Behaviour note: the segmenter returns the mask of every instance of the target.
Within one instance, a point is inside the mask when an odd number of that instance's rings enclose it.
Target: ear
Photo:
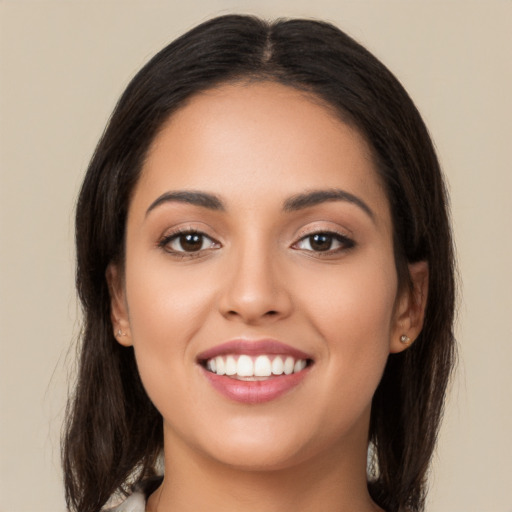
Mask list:
[[[124,346],[132,346],[132,341],[127,304],[123,277],[122,272],[118,265],[112,263],[107,266],[106,277],[110,296],[111,312],[111,319],[114,336],[119,343]]]
[[[408,265],[411,286],[406,286],[398,300],[395,315],[394,324],[391,332],[390,349],[390,353],[397,353],[403,351],[415,341],[422,329],[423,325],[428,294],[428,284],[429,270],[427,261],[421,261]]]

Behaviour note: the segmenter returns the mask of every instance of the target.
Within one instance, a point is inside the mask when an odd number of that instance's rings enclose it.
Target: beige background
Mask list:
[[[407,1],[279,0],[275,2],[251,0],[151,1],[0,1],[0,343],[0,461],[0,512],[60,512],[64,511],[59,464],[59,432],[65,400],[67,374],[71,371],[75,352],[69,348],[79,329],[73,285],[73,236],[72,219],[75,196],[90,155],[117,98],[135,71],[156,51],[180,33],[212,15],[228,11],[251,12],[268,16],[303,16],[330,19],[368,46],[394,71],[416,101],[434,136],[452,193],[453,215],[463,286],[459,320],[460,364],[449,402],[433,473],[429,512],[512,512],[512,369],[512,279],[510,269],[512,258],[512,182],[510,140],[512,136],[512,0],[458,1]]]

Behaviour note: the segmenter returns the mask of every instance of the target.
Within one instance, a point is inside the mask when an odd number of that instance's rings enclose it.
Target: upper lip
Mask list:
[[[262,339],[253,340],[243,339],[234,339],[215,346],[200,353],[197,357],[198,362],[205,361],[221,355],[233,354],[259,355],[268,354],[292,356],[296,359],[309,360],[313,358],[308,354],[291,346],[273,339]]]

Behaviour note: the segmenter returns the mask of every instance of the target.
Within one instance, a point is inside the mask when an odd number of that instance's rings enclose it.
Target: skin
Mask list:
[[[262,82],[221,86],[196,96],[168,120],[152,145],[129,208],[124,269],[111,265],[107,273],[112,297],[112,320],[120,343],[134,347],[141,378],[150,397],[163,416],[166,477],[161,487],[149,498],[147,511],[212,511],[378,511],[366,489],[366,455],[371,401],[390,353],[406,349],[399,336],[415,339],[422,326],[428,268],[424,262],[409,266],[414,287],[399,291],[392,241],[392,225],[388,201],[363,138],[315,98],[280,84]],[[199,353],[234,338],[258,339],[271,337],[310,354],[314,362],[301,384],[278,398],[261,404],[246,404],[227,399],[210,385],[196,359]],[[294,211],[283,211],[283,204],[292,196],[318,190],[340,189],[360,199],[371,212],[348,200],[332,200]],[[163,193],[186,190],[213,193],[222,200],[223,212],[183,202],[163,201],[147,211]],[[161,243],[178,229],[204,232],[200,251],[184,252],[179,239]],[[343,235],[326,251],[313,250],[309,235],[320,232]]]

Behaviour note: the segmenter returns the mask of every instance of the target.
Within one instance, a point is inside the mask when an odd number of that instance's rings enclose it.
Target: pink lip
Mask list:
[[[201,369],[211,385],[219,392],[230,400],[248,404],[256,404],[270,401],[275,399],[299,385],[302,380],[308,375],[310,369],[309,365],[302,371],[288,375],[273,376],[265,380],[249,381],[239,380],[225,375],[221,376],[211,372],[201,365]],[[251,355],[270,354],[291,356],[297,359],[312,360],[311,356],[286,344],[270,339],[249,341],[241,339],[230,341],[207,350],[198,355],[197,359],[200,363],[217,356],[229,354],[244,354]]]
[[[211,372],[203,368],[203,372],[210,383],[216,390],[229,399],[239,402],[249,404],[254,404],[266,402],[273,400],[284,394],[297,386],[306,376],[309,372],[310,368],[308,365],[304,370],[294,374],[270,377],[266,380],[256,381],[242,381],[226,376],[221,376]]]

